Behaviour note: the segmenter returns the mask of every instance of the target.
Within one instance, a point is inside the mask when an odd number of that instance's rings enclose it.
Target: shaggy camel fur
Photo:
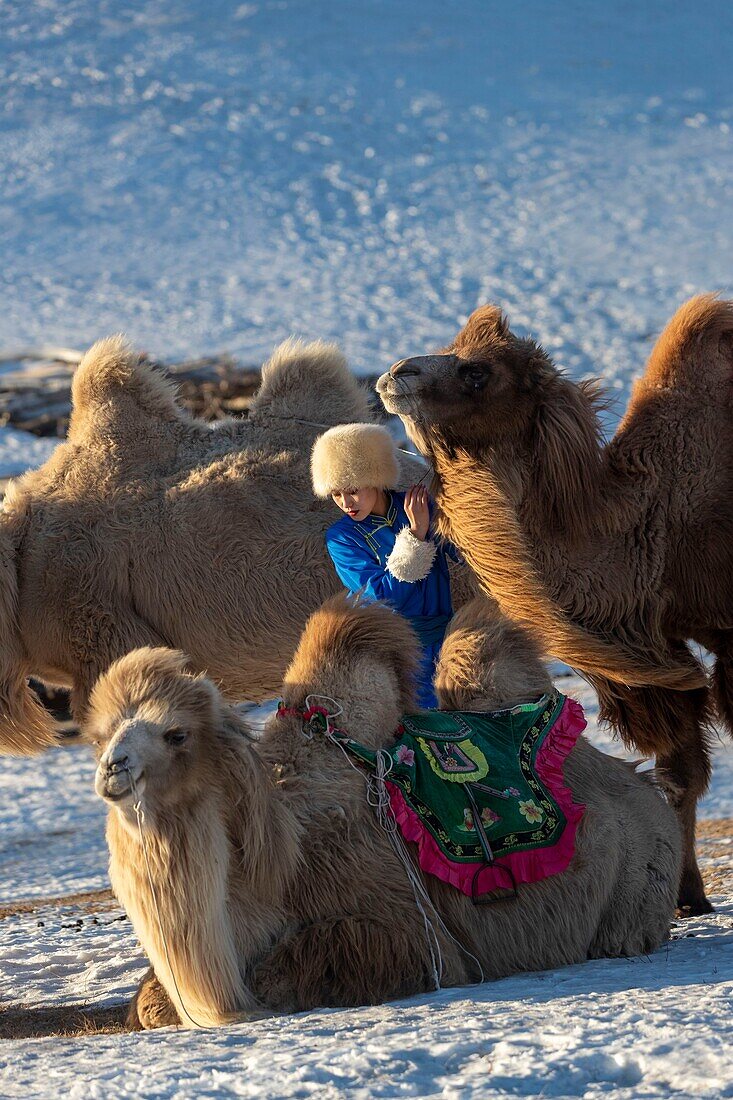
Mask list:
[[[305,737],[300,717],[272,717],[258,745],[207,679],[186,673],[182,654],[145,648],[120,659],[101,677],[92,694],[86,733],[98,746],[97,790],[109,803],[110,877],[168,997],[149,974],[132,1011],[146,1027],[175,1020],[175,1013],[185,1025],[218,1023],[261,1010],[290,1012],[322,1005],[343,1006],[375,1003],[430,989],[434,980],[424,925],[404,869],[366,800],[364,777],[324,736]],[[425,883],[452,939],[438,926],[444,986],[478,980],[477,958],[487,979],[605,956],[630,955],[653,950],[666,939],[674,905],[681,858],[677,820],[656,789],[625,764],[600,754],[581,738],[566,763],[566,781],[587,809],[576,836],[576,854],[567,872],[518,889],[518,897],[482,906],[435,878]],[[312,694],[330,698],[344,709],[338,723],[372,748],[390,743],[402,713],[411,708],[416,642],[408,625],[381,605],[352,606],[339,596],[311,617],[282,687],[285,706],[300,710]],[[488,672],[472,695],[464,671],[494,660],[485,649],[504,642],[494,625],[482,632],[474,616],[466,631],[460,615],[441,665],[442,690],[464,707],[496,707],[495,688],[521,692],[522,676],[515,666],[508,678]],[[150,860],[176,983],[172,978],[154,913],[133,807],[133,779],[143,803]],[[526,662],[531,692],[551,686],[530,646],[516,649],[511,652]]]
[[[595,385],[567,380],[533,340],[515,337],[498,307],[479,308],[445,352],[399,361],[377,384],[387,409],[400,415],[417,447],[433,462],[441,529],[458,545],[484,587],[507,614],[540,634],[547,651],[586,672],[598,690],[603,714],[628,742],[653,755],[678,788],[686,855],[679,901],[691,912],[709,911],[694,853],[695,804],[709,782],[708,697],[704,675],[685,643],[694,637],[716,654],[715,683],[719,712],[730,727],[733,719],[733,303],[702,294],[682,306],[660,337],[613,441],[601,447]]]
[[[0,751],[32,752],[52,742],[53,730],[47,714],[35,702],[24,681],[31,672],[50,683],[74,687],[74,711],[79,718],[97,676],[120,656],[141,645],[180,647],[230,695],[255,700],[275,695],[308,615],[341,587],[324,545],[324,531],[339,514],[331,503],[313,499],[309,473],[310,447],[323,426],[370,419],[366,398],[335,345],[287,340],[263,367],[262,382],[248,419],[212,426],[196,420],[177,404],[173,388],[157,371],[139,360],[120,337],[96,343],[81,362],[73,381],[73,410],[68,439],[42,468],[16,481],[8,492],[0,532]],[[425,473],[420,461],[403,457],[403,486]],[[465,567],[455,573],[458,604],[470,573]]]

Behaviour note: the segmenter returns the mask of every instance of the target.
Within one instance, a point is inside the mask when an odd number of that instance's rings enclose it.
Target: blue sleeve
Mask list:
[[[465,564],[465,560],[453,543],[444,539],[441,545],[443,550],[447,557],[448,557],[455,562],[461,564]]]
[[[398,611],[414,592],[416,582],[400,581],[372,557],[367,547],[349,539],[326,532],[326,546],[340,580],[352,594],[362,590],[367,599],[388,601]]]

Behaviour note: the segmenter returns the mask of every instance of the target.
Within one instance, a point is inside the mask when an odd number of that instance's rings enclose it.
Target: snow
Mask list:
[[[733,290],[732,20],[725,0],[693,6],[684,0],[488,3],[483,0],[360,0],[359,4],[319,0],[97,0],[7,1],[0,10],[0,243],[0,349],[44,342],[79,347],[123,328],[138,346],[166,360],[227,350],[253,363],[291,332],[339,340],[357,371],[382,370],[398,357],[444,342],[476,304],[489,299],[505,305],[516,328],[534,333],[574,378],[600,373],[618,402],[607,420],[612,427],[656,334],[682,299],[698,290]],[[0,1043],[1,1097],[398,1097],[733,1097],[733,894],[721,886],[714,915],[679,923],[669,945],[647,958],[598,962],[364,1009],[314,1012],[197,1034],[174,1032],[17,1040]],[[67,747],[33,760],[4,759],[0,777],[0,878],[2,905],[35,898],[37,908],[0,917],[0,1003],[29,1008],[113,1004],[129,997],[146,965],[128,921],[113,901],[52,900],[107,886],[103,807],[92,791],[92,758],[84,747]],[[716,741],[713,783],[699,810],[702,821],[733,817],[733,747]],[[56,443],[0,427],[0,478],[41,463]],[[608,752],[622,751],[597,724],[597,703],[587,684],[573,676],[560,686],[585,704],[591,738]],[[703,868],[729,869],[732,838],[701,848]]]
[[[48,1094],[62,1086],[70,1098],[145,1096],[180,1098],[207,1096],[352,1098],[366,1100],[376,1097],[632,1097],[717,1097],[728,1095],[733,1061],[730,1003],[716,968],[724,961],[731,972],[733,937],[721,951],[716,921],[709,918],[694,938],[682,938],[651,959],[589,963],[580,967],[511,979],[470,990],[451,990],[359,1011],[324,1011],[199,1034],[163,1032],[73,1040],[20,1041],[0,1051],[0,1079],[5,1097],[36,1095],[44,1071]],[[13,1073],[2,1077],[3,1061],[13,1056]],[[47,1055],[52,1041],[53,1061]]]
[[[18,430],[9,426],[0,427],[0,478],[7,478],[19,476],[28,469],[40,466],[48,459],[60,440],[52,438],[39,438],[27,432]]]
[[[729,69],[733,32],[728,0],[627,3],[623,0],[505,3],[390,0],[266,0],[259,2],[172,0],[48,0],[35,6],[11,0],[0,15],[0,79],[5,97],[0,119],[2,290],[0,345],[48,340],[80,347],[122,327],[140,347],[167,358],[226,349],[255,361],[291,332],[340,340],[358,370],[379,371],[401,356],[445,341],[470,309],[489,298],[502,303],[518,328],[531,329],[573,374],[602,373],[622,397],[661,326],[685,297],[699,289],[731,289],[733,252],[732,95]]]

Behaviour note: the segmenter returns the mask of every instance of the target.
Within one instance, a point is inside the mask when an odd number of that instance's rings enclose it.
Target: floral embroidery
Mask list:
[[[543,812],[531,798],[527,800],[519,802],[519,811],[526,819],[530,824],[540,822],[543,817]]]
[[[481,822],[486,829],[496,822],[500,820],[500,816],[492,809],[486,805],[481,812]]]
[[[466,807],[463,811],[463,824],[461,828],[466,831],[475,831],[473,813],[470,808]]]
[[[507,787],[503,793],[508,796],[512,796],[513,797],[518,798],[521,792],[515,787]]]
[[[402,744],[398,746],[395,755],[396,761],[400,764],[408,766],[413,766],[415,759],[415,751]]]

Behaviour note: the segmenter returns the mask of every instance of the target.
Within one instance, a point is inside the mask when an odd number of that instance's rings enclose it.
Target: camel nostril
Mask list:
[[[405,359],[394,364],[391,368],[389,373],[393,377],[419,376],[421,372],[413,359]]]
[[[108,762],[107,767],[107,774],[112,775],[122,771],[127,770],[129,766],[129,757],[125,755],[125,756],[116,758]]]

